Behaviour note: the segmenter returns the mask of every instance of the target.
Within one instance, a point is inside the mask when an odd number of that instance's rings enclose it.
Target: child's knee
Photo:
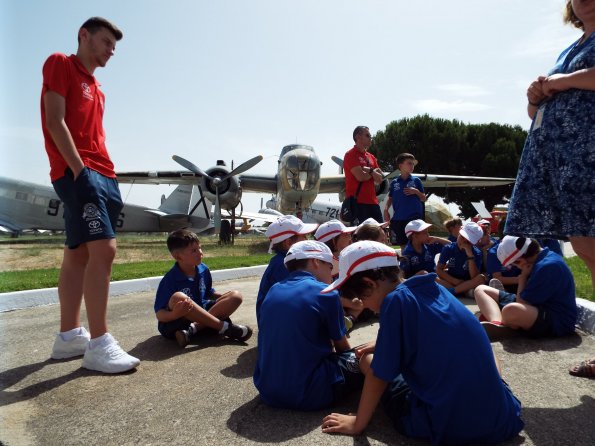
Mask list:
[[[174,307],[178,302],[190,299],[186,294],[180,291],[178,291],[173,294],[170,299],[168,305],[170,309]]]
[[[237,290],[233,290],[228,293],[228,298],[238,304],[238,305],[242,303],[243,301],[243,297],[241,293]]]

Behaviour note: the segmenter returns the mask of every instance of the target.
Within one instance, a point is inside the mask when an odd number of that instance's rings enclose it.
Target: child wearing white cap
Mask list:
[[[352,237],[354,241],[371,240],[386,244],[389,242],[388,237],[386,232],[389,222],[378,223],[374,218],[368,218],[356,227]]]
[[[449,240],[443,238],[430,236],[428,230],[432,225],[420,219],[416,219],[408,223],[405,227],[405,234],[409,241],[402,252],[402,257],[400,260],[400,266],[406,278],[410,277],[417,274],[425,274],[431,272],[435,272],[436,265],[435,260],[436,255],[441,253],[443,246],[450,244]]]
[[[332,253],[326,244],[308,239],[292,245],[284,259],[290,276],[271,287],[261,306],[258,339],[258,358],[253,379],[262,400],[265,404],[275,407],[300,410],[316,410],[330,406],[345,394],[361,389],[363,376],[360,366],[367,369],[369,365],[369,359],[356,357],[349,344],[338,293],[321,294],[322,290],[332,281]]]
[[[285,215],[269,225],[265,233],[270,241],[270,246],[269,250],[276,253],[271,259],[261,279],[259,290],[257,296],[256,307],[257,323],[259,320],[260,307],[265,297],[271,286],[287,277],[289,273],[285,267],[283,262],[286,254],[290,247],[295,243],[306,239],[308,234],[312,233],[317,229],[317,224],[306,224],[296,217],[292,215]]]
[[[467,293],[468,297],[473,297],[473,290],[479,285],[485,283],[485,276],[480,273],[482,265],[482,252],[475,246],[484,234],[482,228],[476,223],[472,222],[468,222],[463,225],[460,231],[456,242],[444,246],[440,255],[436,271],[439,279],[437,282],[444,286],[452,293],[456,295],[464,293]]]
[[[497,256],[504,267],[517,266],[521,271],[518,281],[517,295],[483,285],[475,289],[475,298],[485,322],[481,322],[489,336],[494,339],[511,334],[511,330],[521,330],[530,337],[560,336],[573,333],[577,317],[574,279],[563,258],[547,249],[542,249],[536,240],[522,237],[505,236],[498,247]]]
[[[365,381],[356,415],[331,414],[323,419],[322,431],[326,433],[342,433],[356,435],[362,432],[369,422],[377,405],[381,401],[395,428],[405,436],[429,440],[434,444],[468,444],[499,443],[514,437],[523,429],[523,423],[520,417],[520,403],[501,379],[488,338],[470,311],[435,281],[436,274],[414,276],[401,284],[396,254],[390,247],[374,242],[365,241],[349,245],[340,256],[340,277],[322,292],[328,292],[340,288],[345,294],[354,293],[362,297],[365,306],[380,313],[380,326],[376,341],[356,350],[356,355],[374,353],[370,368],[365,373]]]
[[[339,256],[341,251],[352,242],[352,234],[357,228],[357,226],[347,227],[339,220],[331,220],[320,225],[314,235],[317,240],[326,244],[333,254],[333,267],[332,274],[334,278],[338,274]],[[341,297],[341,301],[345,314],[345,323],[348,330],[352,329],[354,324],[364,309],[361,300],[357,298],[347,299]]]

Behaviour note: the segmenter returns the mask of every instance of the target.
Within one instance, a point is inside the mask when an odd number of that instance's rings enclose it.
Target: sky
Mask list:
[[[312,145],[323,163],[322,174],[333,175],[338,171],[330,156],[342,156],[353,144],[351,133],[357,125],[368,125],[373,134],[395,120],[423,114],[470,123],[497,123],[529,127],[525,93],[530,82],[550,69],[560,52],[581,36],[578,30],[562,23],[563,0],[430,0],[422,2],[395,0],[249,0],[172,0],[168,1],[148,0],[0,0],[0,175],[50,186],[49,168],[40,125],[41,68],[46,58],[54,52],[76,53],[78,28],[90,16],[102,16],[114,22],[125,33],[108,65],[94,71],[106,96],[105,124],[107,147],[118,171],[180,169],[171,158],[176,153],[206,170],[221,159],[236,165],[259,154],[266,158],[249,173],[276,174],[279,153],[284,145],[296,143]],[[173,186],[120,185],[125,202],[158,208],[161,194],[173,190]],[[264,195],[244,192],[244,209],[257,210]],[[337,202],[337,194],[320,197]],[[423,172],[423,159],[417,169]]]

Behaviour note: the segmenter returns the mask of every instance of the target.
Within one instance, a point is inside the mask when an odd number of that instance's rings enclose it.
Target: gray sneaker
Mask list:
[[[50,358],[57,359],[65,359],[74,357],[84,355],[90,339],[90,335],[84,327],[81,327],[81,334],[77,335],[69,341],[65,341],[60,334],[57,333]]]
[[[140,364],[140,360],[130,355],[123,350],[113,336],[108,332],[106,341],[92,348],[87,347],[84,356],[82,366],[90,370],[99,371],[105,373],[121,373],[132,369],[136,367]]]
[[[244,342],[248,340],[252,336],[253,332],[251,328],[246,326],[234,324],[229,324],[227,330],[223,331],[223,335],[232,339]]]
[[[500,280],[496,279],[491,279],[489,282],[489,287],[494,288],[500,291],[505,291],[505,290],[504,286]]]

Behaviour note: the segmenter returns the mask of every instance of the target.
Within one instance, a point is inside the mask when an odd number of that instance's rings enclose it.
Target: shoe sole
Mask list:
[[[520,335],[520,330],[513,329],[509,327],[501,325],[494,324],[490,322],[481,322],[481,324],[489,338],[491,342],[495,342],[501,340],[516,337]]]
[[[189,342],[185,334],[181,331],[177,331],[175,334],[176,340],[178,344],[181,348],[183,348],[187,346]]]
[[[107,374],[117,374],[127,372],[132,370],[136,368],[140,363],[140,360],[139,362],[130,366],[126,366],[126,368],[115,370],[104,370],[99,368],[95,368],[92,366],[83,363],[82,368],[84,368],[88,370],[95,371]]]
[[[55,359],[57,360],[64,359],[68,359],[83,356],[84,354],[84,350],[83,352],[77,353],[66,353],[58,354],[52,353],[51,355],[51,359]]]

